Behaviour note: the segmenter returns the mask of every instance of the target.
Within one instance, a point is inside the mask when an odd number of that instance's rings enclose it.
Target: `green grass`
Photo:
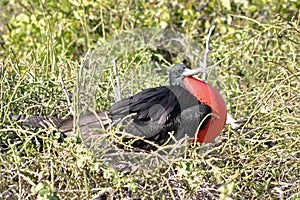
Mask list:
[[[300,199],[300,94],[300,54],[299,3],[295,1],[269,1],[265,4],[259,1],[249,6],[236,2],[226,6],[226,1],[211,1],[207,4],[190,2],[182,3],[167,1],[163,3],[130,2],[124,1],[120,3],[85,1],[81,4],[70,0],[62,3],[33,1],[11,2],[2,1],[0,33],[1,56],[0,71],[0,198],[7,199],[90,199],[94,198],[113,199]],[[114,35],[133,28],[150,27],[164,28],[166,24],[172,29],[185,34],[204,46],[207,34],[212,23],[217,25],[214,35],[211,39],[211,51],[209,55],[214,67],[218,72],[219,87],[226,101],[228,110],[235,118],[244,122],[238,130],[233,130],[230,126],[226,126],[216,142],[204,151],[200,146],[190,149],[181,157],[158,162],[155,166],[125,172],[108,166],[102,159],[101,152],[94,152],[78,141],[76,137],[64,138],[53,129],[40,130],[22,126],[9,118],[9,114],[45,115],[65,118],[71,114],[60,80],[61,76],[70,95],[77,86],[76,75],[85,62],[84,57],[88,49],[92,51],[104,44]],[[125,90],[124,96],[144,88],[167,83],[166,73],[172,63],[181,62],[180,56],[175,56],[168,60],[165,52],[143,49],[121,56],[117,61],[120,71],[121,80],[131,80],[129,86],[134,89]],[[95,107],[102,110],[107,109],[115,100],[108,72],[101,74],[95,98]],[[162,66],[161,73],[154,73],[153,77],[133,76],[139,66],[153,66],[154,59]],[[139,84],[133,84],[142,80],[146,80]],[[76,101],[71,94],[71,102]]]

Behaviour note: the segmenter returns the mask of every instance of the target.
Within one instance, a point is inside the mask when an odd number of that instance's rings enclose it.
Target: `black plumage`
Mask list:
[[[131,143],[133,147],[146,150],[153,150],[157,149],[156,145],[162,145],[169,141],[170,133],[173,132],[174,138],[178,140],[187,135],[193,139],[197,131],[202,120],[211,112],[211,108],[207,105],[202,103],[190,92],[184,86],[183,81],[185,72],[189,70],[185,65],[177,64],[170,70],[169,75],[170,85],[146,89],[128,98],[122,100],[112,105],[108,111],[91,113],[79,116],[79,125],[83,139],[87,140],[100,134],[102,129],[107,129],[110,127],[118,127],[120,131],[118,133],[123,132],[130,133],[121,139],[125,142],[131,141],[136,136],[140,138]],[[53,125],[60,131],[66,135],[70,135],[73,131],[73,118],[63,120],[52,118]],[[26,124],[38,127],[45,127],[45,122],[51,118],[41,117],[34,117],[25,122]],[[209,118],[207,118],[201,126],[200,129],[204,128]]]

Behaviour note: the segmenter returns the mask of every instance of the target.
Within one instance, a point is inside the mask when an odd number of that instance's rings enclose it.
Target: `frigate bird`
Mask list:
[[[152,150],[156,150],[158,146],[170,143],[174,140],[179,140],[187,136],[201,142],[211,142],[221,131],[224,126],[227,112],[224,101],[219,93],[212,87],[204,82],[192,77],[200,71],[188,69],[184,64],[177,64],[169,70],[169,85],[145,89],[136,94],[115,103],[106,111],[98,111],[81,115],[78,121],[82,136],[83,139],[102,134],[103,130],[111,129],[111,127],[118,127],[118,135],[120,132],[129,133],[122,137],[123,142],[131,141],[132,147],[148,151]],[[67,136],[73,135],[74,127],[74,121],[73,117],[64,120],[51,117],[40,117],[36,116],[26,120],[23,124],[36,127],[48,127],[50,122],[61,132]],[[16,120],[20,119],[24,116],[12,116]]]

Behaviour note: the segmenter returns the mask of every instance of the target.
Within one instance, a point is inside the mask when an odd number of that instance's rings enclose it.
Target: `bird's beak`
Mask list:
[[[203,68],[191,69],[186,68],[182,74],[182,76],[186,77],[189,76],[197,75],[197,74],[206,72],[207,71]]]

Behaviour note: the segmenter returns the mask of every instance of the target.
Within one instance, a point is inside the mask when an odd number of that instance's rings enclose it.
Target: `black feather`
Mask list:
[[[79,117],[79,124],[83,138],[88,140],[91,137],[99,135],[103,129],[107,129],[112,126],[114,127],[118,126],[123,131],[132,135],[132,137],[137,136],[141,137],[158,145],[163,145],[169,138],[169,132],[173,132],[176,139],[182,139],[186,133],[193,137],[197,130],[200,123],[204,117],[211,113],[211,108],[207,105],[203,104],[185,88],[182,82],[184,77],[180,75],[185,71],[185,65],[175,65],[170,71],[170,86],[164,86],[146,89],[130,97],[113,104],[107,112],[88,113]],[[27,125],[44,128],[49,126],[48,122],[57,127],[64,134],[69,135],[74,131],[74,120],[72,117],[68,119],[64,120],[48,117],[34,117],[22,122]],[[154,150],[157,148],[142,140],[134,140],[132,146],[147,150]],[[124,142],[132,140],[131,136],[126,136],[123,140]],[[199,129],[201,129],[205,126],[209,118],[207,118]],[[16,116],[12,118],[19,120],[25,118],[21,116]]]

